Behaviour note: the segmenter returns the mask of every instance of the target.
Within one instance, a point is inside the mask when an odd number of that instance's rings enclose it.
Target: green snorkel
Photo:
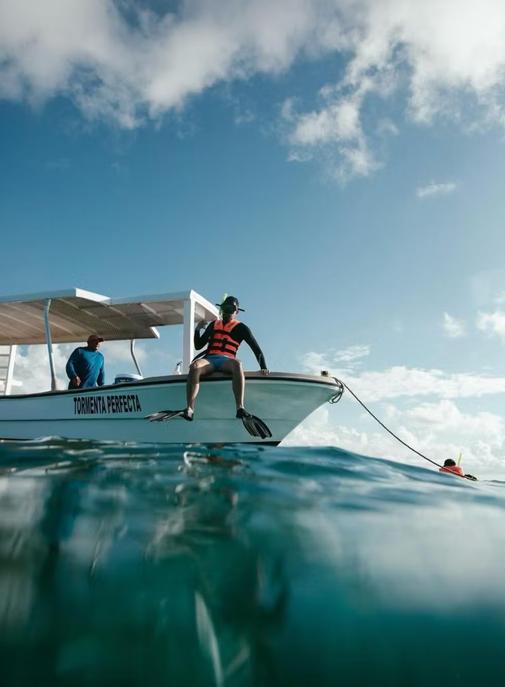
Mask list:
[[[220,300],[219,310],[220,316],[222,319],[223,311],[222,306],[228,296],[229,295],[225,292],[222,297],[221,302]]]

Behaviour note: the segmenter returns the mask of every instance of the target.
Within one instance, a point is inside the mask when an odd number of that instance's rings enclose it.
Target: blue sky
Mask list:
[[[271,369],[293,370],[329,368],[340,375],[404,436],[437,458],[463,449],[469,471],[501,471],[504,445],[505,339],[504,129],[503,84],[505,13],[498,2],[446,2],[441,12],[434,2],[281,0],[274,6],[261,0],[214,3],[203,0],[173,3],[48,0],[45,13],[29,12],[11,0],[0,1],[0,121],[0,224],[3,236],[2,295],[78,287],[114,296],[176,291],[192,287],[214,302],[225,292],[238,295],[247,311],[243,318],[257,335]],[[404,457],[404,453],[381,436],[348,399],[340,407],[313,417],[298,433],[298,441],[333,443],[380,455]],[[144,366],[149,373],[172,367],[175,357],[169,344],[145,347]],[[28,389],[31,365],[46,365],[37,352],[17,369]],[[126,365],[119,352],[109,345],[110,374]],[[254,359],[244,350],[246,366],[254,369]]]

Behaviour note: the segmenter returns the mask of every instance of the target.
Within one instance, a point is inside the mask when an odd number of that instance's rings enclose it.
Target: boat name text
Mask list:
[[[90,396],[74,397],[74,414],[104,414],[113,413],[111,414],[138,412],[142,410],[138,395],[134,394],[126,394],[122,395]]]

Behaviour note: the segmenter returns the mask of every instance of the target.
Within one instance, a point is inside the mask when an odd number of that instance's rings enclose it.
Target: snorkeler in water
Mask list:
[[[477,478],[474,476],[469,474],[465,474],[463,470],[460,465],[458,465],[454,459],[449,458],[444,461],[443,467],[439,468],[439,472],[454,474],[463,477],[472,481],[477,481]]]

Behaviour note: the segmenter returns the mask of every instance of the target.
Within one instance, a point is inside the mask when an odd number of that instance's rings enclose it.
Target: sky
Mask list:
[[[212,0],[44,0],[0,0],[0,223],[2,238],[1,296],[78,287],[115,297],[195,289],[214,303],[225,293],[237,295],[246,311],[242,317],[256,335],[271,370],[318,372],[325,368],[343,379],[395,433],[437,461],[463,453],[463,467],[474,474],[505,478],[505,232],[505,6],[498,0]],[[323,407],[290,436],[290,443],[335,445],[369,455],[421,462],[390,438],[347,394],[339,405]],[[159,342],[137,345],[145,374],[171,372],[180,355],[178,334],[168,330]],[[47,387],[47,358],[43,348],[21,349],[14,375],[25,392]],[[131,370],[127,347],[105,342],[108,375]],[[72,346],[57,349],[57,368],[64,385],[64,364]],[[241,349],[240,356],[249,370],[257,367],[251,352]]]

